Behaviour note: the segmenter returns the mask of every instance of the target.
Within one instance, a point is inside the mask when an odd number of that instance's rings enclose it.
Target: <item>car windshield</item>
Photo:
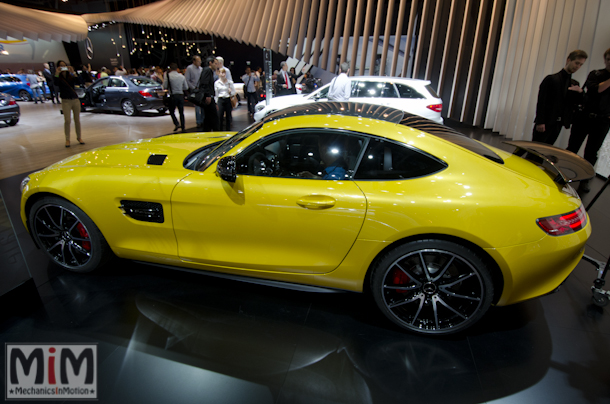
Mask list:
[[[198,171],[203,171],[205,170],[216,161],[220,159],[221,157],[235,146],[251,135],[259,130],[262,126],[264,122],[258,122],[251,125],[247,128],[228,139],[221,144],[202,159],[200,165],[195,169]]]
[[[145,77],[133,77],[129,79],[131,80],[130,81],[137,86],[142,87],[157,87],[161,84],[149,78]]]

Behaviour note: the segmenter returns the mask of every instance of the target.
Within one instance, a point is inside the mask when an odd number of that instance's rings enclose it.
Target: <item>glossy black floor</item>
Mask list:
[[[0,222],[3,248],[0,263],[4,272],[21,265],[31,272],[32,280],[1,298],[0,335],[1,342],[98,343],[98,396],[101,403],[479,403],[610,403],[610,312],[591,304],[591,286],[596,274],[593,266],[583,261],[556,294],[508,307],[491,309],[479,324],[462,335],[442,338],[428,338],[403,332],[382,317],[367,296],[350,293],[323,294],[291,291],[155,267],[117,259],[105,270],[84,275],[65,272],[49,262],[32,244],[19,219],[19,175],[0,181]],[[606,191],[589,212],[594,229],[586,254],[605,260],[610,252],[610,190]],[[461,131],[500,147],[502,138],[489,132],[461,126]],[[604,183],[599,177],[593,181],[593,191],[584,197],[585,204]],[[235,126],[244,127],[248,117],[236,113]],[[5,384],[4,366],[0,379]]]

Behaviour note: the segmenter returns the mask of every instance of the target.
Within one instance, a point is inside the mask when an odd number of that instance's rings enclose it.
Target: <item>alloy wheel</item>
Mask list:
[[[92,257],[92,242],[89,231],[83,222],[78,218],[74,212],[62,206],[56,205],[48,204],[41,207],[35,212],[35,216],[33,222],[34,227],[32,230],[35,234],[43,249],[60,265],[66,268],[76,270],[88,264]]]

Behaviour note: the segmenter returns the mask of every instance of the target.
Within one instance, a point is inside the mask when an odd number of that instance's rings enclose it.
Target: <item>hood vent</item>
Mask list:
[[[163,165],[165,158],[166,160],[167,155],[150,155],[147,162],[148,165]]]

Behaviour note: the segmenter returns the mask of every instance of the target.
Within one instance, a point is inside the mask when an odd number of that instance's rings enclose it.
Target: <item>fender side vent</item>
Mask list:
[[[167,156],[168,155],[150,155],[147,161],[147,164],[150,165],[162,165]]]
[[[162,205],[158,203],[139,201],[135,201],[121,200],[121,204],[120,208],[124,211],[125,214],[136,220],[148,222],[163,223],[164,221],[163,209]]]

